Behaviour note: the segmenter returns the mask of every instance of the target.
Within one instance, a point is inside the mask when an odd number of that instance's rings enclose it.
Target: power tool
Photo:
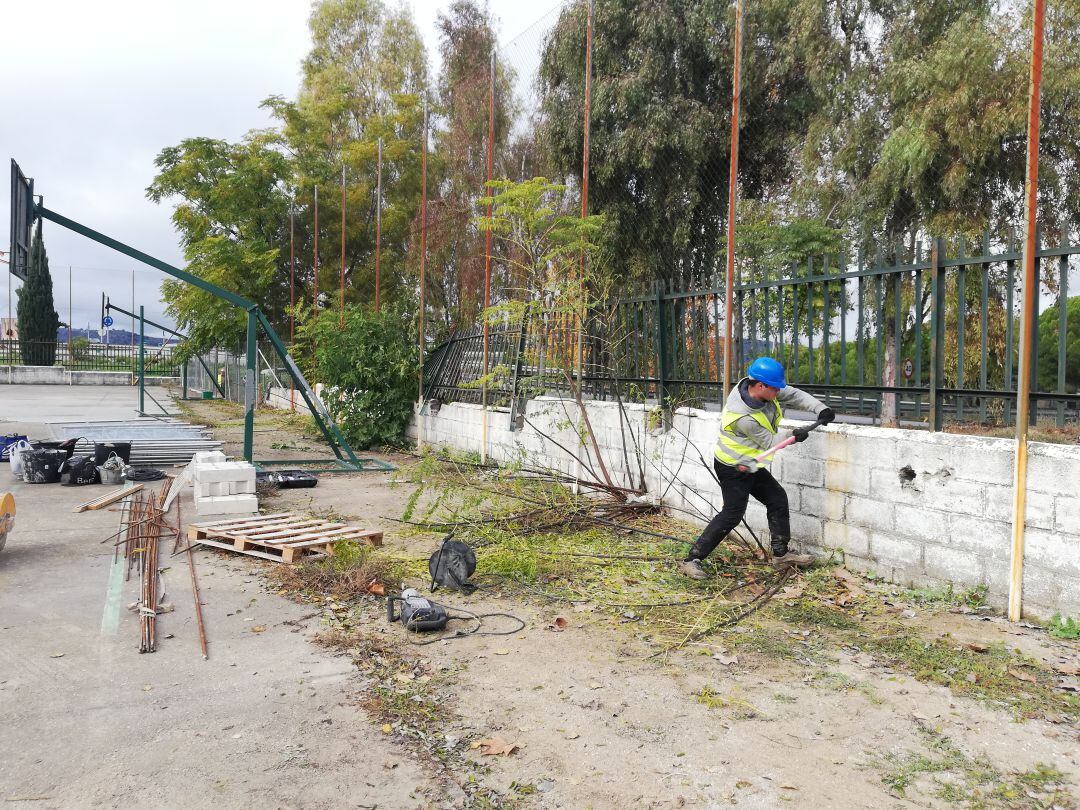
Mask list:
[[[450,617],[445,607],[421,596],[416,589],[410,588],[401,592],[400,596],[387,596],[387,621],[392,622],[400,620],[404,627],[415,632],[425,632],[445,629]],[[400,603],[400,611],[395,612],[395,603]]]

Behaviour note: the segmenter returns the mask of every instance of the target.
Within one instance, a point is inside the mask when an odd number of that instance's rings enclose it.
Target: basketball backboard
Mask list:
[[[13,158],[11,164],[10,250],[9,261],[10,272],[22,280],[26,281],[31,242],[31,234],[34,217],[33,188],[33,180],[28,180]]]

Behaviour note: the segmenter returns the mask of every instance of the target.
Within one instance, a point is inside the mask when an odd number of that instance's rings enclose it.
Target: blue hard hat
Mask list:
[[[762,356],[754,360],[749,367],[748,376],[753,380],[777,389],[782,389],[786,387],[784,367],[781,363],[770,357]]]

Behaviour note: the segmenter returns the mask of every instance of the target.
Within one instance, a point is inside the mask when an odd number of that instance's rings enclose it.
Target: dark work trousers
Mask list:
[[[748,504],[748,500],[751,495],[766,507],[773,553],[781,555],[786,552],[790,533],[790,521],[788,501],[785,491],[768,470],[761,467],[754,473],[740,472],[736,467],[724,464],[714,459],[713,467],[721,487],[723,499],[723,509],[708,524],[689,552],[688,558],[701,560],[708,556],[742,520]]]

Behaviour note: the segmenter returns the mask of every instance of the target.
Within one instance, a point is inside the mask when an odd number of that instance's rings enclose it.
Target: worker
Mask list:
[[[720,417],[721,428],[714,454],[713,467],[723,495],[723,509],[710,522],[692,546],[686,559],[678,564],[679,572],[698,581],[708,576],[700,564],[743,519],[750,495],[766,506],[771,543],[772,563],[780,567],[811,565],[812,556],[790,552],[790,522],[787,494],[767,468],[772,457],[760,462],[755,458],[793,436],[798,443],[808,438],[808,430],[802,426],[790,431],[779,428],[784,406],[814,413],[821,424],[827,424],[835,419],[834,411],[809,394],[786,384],[784,368],[781,363],[769,357],[758,357],[749,367],[748,376],[740,380],[730,393]]]

